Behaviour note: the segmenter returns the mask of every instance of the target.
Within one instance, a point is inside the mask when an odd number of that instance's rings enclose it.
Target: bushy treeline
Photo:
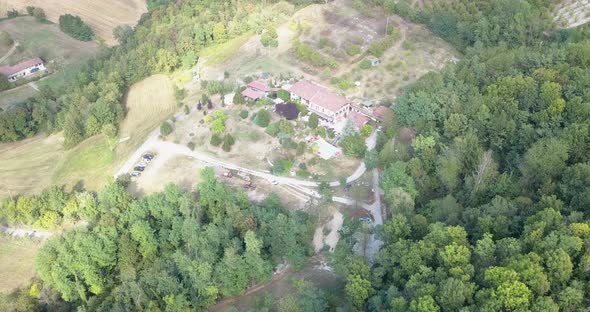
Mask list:
[[[553,33],[533,44],[516,47],[503,43],[496,47],[485,48],[480,45],[466,49],[465,58],[456,64],[451,64],[440,73],[430,73],[423,77],[394,103],[395,121],[385,125],[378,141],[377,161],[384,169],[382,182],[389,219],[378,233],[385,244],[375,257],[374,268],[347,276],[347,298],[356,308],[375,311],[587,311],[590,285],[590,129],[590,43],[582,30]],[[342,259],[351,244],[344,241],[336,255]]]
[[[94,194],[87,192],[76,192],[68,193],[63,190],[63,187],[53,186],[36,196],[31,196],[23,195],[13,198],[6,198],[0,202],[0,222],[15,226],[27,225],[39,228],[49,229],[53,229],[61,225],[65,222],[71,223],[81,220],[93,220],[98,212]]]
[[[42,291],[37,304],[41,307],[57,295],[70,304],[87,310],[116,311],[172,310],[176,311],[205,310],[221,298],[239,295],[252,285],[270,280],[275,266],[285,260],[295,267],[301,266],[312,250],[308,245],[315,226],[303,212],[289,212],[282,207],[278,198],[272,195],[260,204],[251,203],[244,192],[237,192],[216,180],[212,169],[202,171],[202,181],[195,192],[189,192],[170,184],[163,192],[137,199],[129,194],[121,182],[116,182],[106,187],[95,197],[87,197],[84,206],[93,206],[92,213],[83,214],[89,226],[72,230],[50,240],[42,247],[35,261]],[[41,197],[58,207],[80,199],[81,194],[69,199],[49,193]]]
[[[210,45],[222,43],[230,39],[251,31],[257,32],[261,31],[280,18],[293,13],[293,6],[284,2],[263,6],[254,1],[240,1],[239,4],[220,0],[202,1],[192,0],[179,3],[166,3],[155,7],[141,19],[139,24],[132,30],[128,28],[119,29],[118,35],[122,38],[123,45],[102,50],[100,55],[83,66],[75,77],[58,86],[43,89],[42,96],[28,102],[26,120],[35,120],[28,124],[26,132],[18,132],[13,130],[21,127],[18,120],[5,116],[5,123],[0,123],[0,142],[10,142],[28,137],[39,131],[46,130],[50,132],[64,130],[65,147],[73,147],[85,138],[101,132],[111,136],[116,134],[116,130],[125,113],[121,100],[130,85],[155,73],[169,73],[178,68],[189,68],[196,64],[200,50]],[[41,106],[46,115],[40,118],[31,115],[37,106]],[[9,112],[0,112],[1,117]]]
[[[76,39],[82,41],[88,41],[92,40],[94,36],[94,32],[90,26],[83,22],[79,16],[75,16],[70,14],[66,14],[59,17],[59,25],[61,30]]]

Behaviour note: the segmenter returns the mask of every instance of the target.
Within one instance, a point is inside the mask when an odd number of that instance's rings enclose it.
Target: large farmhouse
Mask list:
[[[289,89],[291,95],[291,99],[299,101],[304,104],[313,112],[325,119],[331,122],[338,122],[344,120],[352,110],[350,102],[346,97],[336,94],[325,88],[309,81],[304,80],[296,83]]]
[[[24,78],[46,69],[45,64],[43,60],[39,58],[35,58],[20,63],[13,66],[0,66],[0,74],[4,75],[9,81],[13,82],[19,79]]]

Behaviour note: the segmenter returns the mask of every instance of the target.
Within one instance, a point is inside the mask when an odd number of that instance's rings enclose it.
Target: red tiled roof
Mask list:
[[[253,81],[248,84],[248,87],[252,88],[252,89],[264,92],[270,92],[271,90],[267,85],[259,81]]]
[[[10,76],[19,72],[23,70],[27,69],[36,65],[44,63],[43,60],[37,57],[38,58],[31,59],[20,63],[13,66],[4,66],[0,67],[0,74],[7,76]]]
[[[263,94],[255,90],[250,88],[246,88],[245,90],[241,92],[242,95],[249,98],[253,100],[256,100],[264,96],[263,95]]]
[[[377,118],[381,118],[388,112],[393,112],[391,108],[384,106],[379,106],[373,111],[373,115]]]
[[[335,113],[337,112],[350,102],[345,97],[332,92],[325,88],[308,81],[304,80],[296,83],[288,90],[293,94],[302,98],[309,102],[320,106]]]
[[[359,128],[363,127],[369,120],[366,116],[361,114],[357,112],[352,112],[349,118],[353,121],[355,125]]]

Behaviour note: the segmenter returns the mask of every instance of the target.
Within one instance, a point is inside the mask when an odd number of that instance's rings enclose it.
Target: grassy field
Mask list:
[[[137,22],[143,13],[147,12],[147,5],[145,0],[104,0],[100,1],[92,0],[21,0],[17,1],[11,0],[0,0],[0,14],[4,15],[8,9],[16,9],[24,13],[27,6],[34,6],[43,8],[49,20],[57,23],[60,15],[68,13],[79,16],[92,27],[95,32],[109,44],[115,44],[116,41],[111,33],[116,26],[125,24],[134,26]]]
[[[74,63],[94,55],[98,50],[98,45],[94,42],[81,42],[70,37],[64,33],[54,24],[40,23],[31,17],[20,17],[17,18],[0,21],[0,29],[9,33],[13,39],[20,44],[17,50],[3,63],[12,65],[24,60],[34,57],[41,57],[47,62],[56,62],[61,65],[65,64]]]
[[[10,106],[16,104],[21,103],[34,96],[37,91],[28,85],[24,85],[19,87],[9,90],[0,93],[0,108],[5,109]]]
[[[221,64],[225,62],[231,58],[252,36],[251,34],[244,34],[240,36],[232,39],[222,44],[217,45],[213,45],[201,51],[200,58],[206,60],[205,62],[207,66],[213,66]]]
[[[130,138],[124,142],[119,144],[116,149],[116,165],[126,162],[128,156],[132,154],[156,128],[160,126],[162,122],[170,117],[177,110],[172,81],[166,75],[154,75],[132,86],[129,91],[126,98],[126,105],[127,115],[120,128],[120,138]]]
[[[27,194],[38,193],[48,186],[51,182],[56,162],[64,156],[65,152],[62,146],[63,138],[61,135],[54,135],[47,137],[40,135],[33,138],[9,144],[0,144],[0,197],[14,195],[23,193]]]
[[[83,188],[89,190],[97,191],[111,179],[110,171],[114,160],[114,152],[111,147],[107,138],[101,135],[99,135],[88,139],[67,153],[57,165],[55,172],[52,178],[52,184],[65,185],[68,190],[72,188]]]
[[[6,237],[0,237],[0,269],[0,293],[7,293],[28,283],[30,279],[34,276],[34,258],[42,243],[21,239],[18,240]]]

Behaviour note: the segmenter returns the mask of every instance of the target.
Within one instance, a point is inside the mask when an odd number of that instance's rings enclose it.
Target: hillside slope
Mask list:
[[[54,22],[58,22],[59,16],[67,13],[71,14],[78,15],[94,29],[98,36],[105,39],[106,42],[111,45],[117,43],[112,34],[112,30],[117,26],[122,24],[135,25],[143,13],[147,12],[146,1],[140,0],[105,0],[101,1],[87,0],[23,0],[19,1],[5,0],[0,0],[0,11],[3,16],[8,9],[16,9],[24,13],[27,6],[34,6],[43,8],[47,15],[48,19]]]

